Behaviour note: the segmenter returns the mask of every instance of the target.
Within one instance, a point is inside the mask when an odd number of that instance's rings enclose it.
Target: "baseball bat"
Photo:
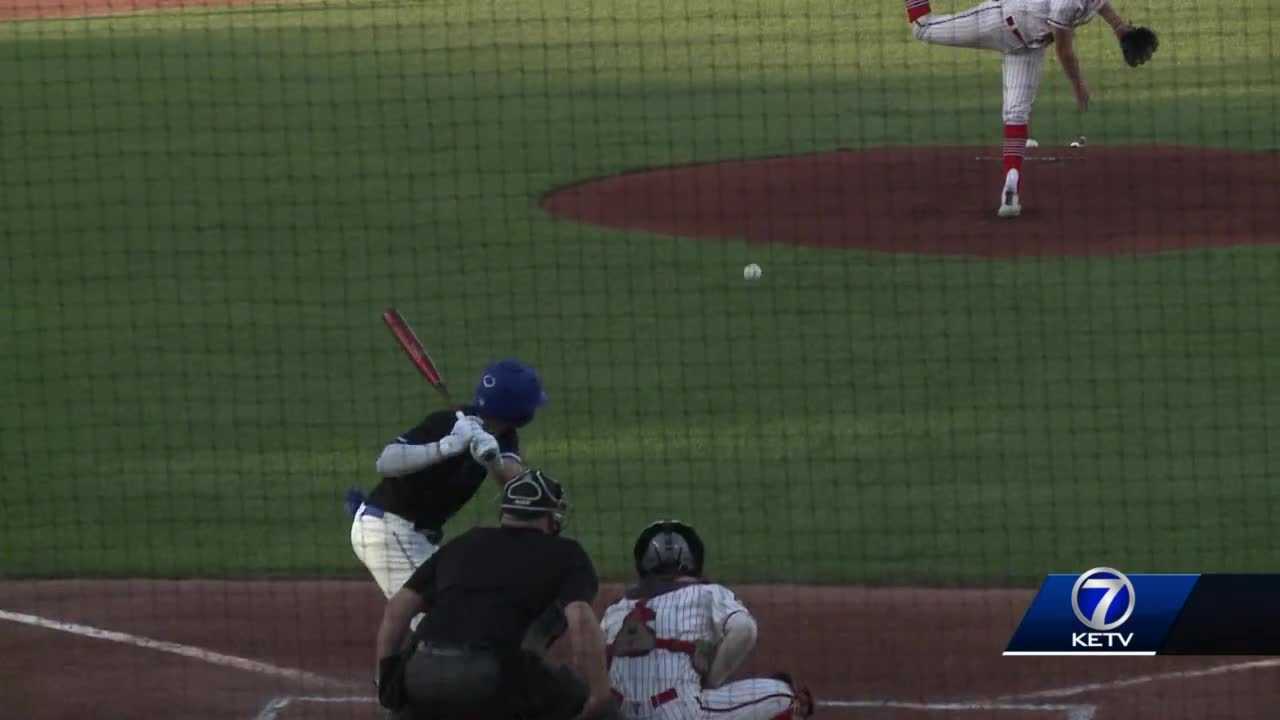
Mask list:
[[[446,383],[429,354],[403,316],[395,308],[388,308],[382,315],[383,320],[410,360],[432,387],[437,391],[448,406],[455,409],[459,407],[453,403]]]
[[[459,420],[464,416],[459,407],[453,402],[446,383],[431,357],[408,323],[395,308],[389,308],[382,313],[383,321],[391,331],[396,340],[416,368],[445,402],[447,406],[455,410],[455,415]],[[486,463],[491,463],[500,458],[497,452],[491,451],[483,455],[482,460]]]

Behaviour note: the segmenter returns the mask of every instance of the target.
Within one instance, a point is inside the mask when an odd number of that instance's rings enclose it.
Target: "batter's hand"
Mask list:
[[[480,419],[473,416],[466,416],[459,410],[455,414],[456,421],[449,434],[468,444],[476,434],[483,431],[483,427]]]
[[[469,446],[470,452],[475,461],[482,464],[487,464],[500,458],[500,447],[495,437],[489,433],[481,430],[472,437]]]

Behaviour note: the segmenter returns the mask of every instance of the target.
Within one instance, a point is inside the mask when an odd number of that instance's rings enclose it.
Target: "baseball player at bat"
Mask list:
[[[602,622],[607,648],[610,681],[623,717],[629,720],[777,720],[810,717],[814,704],[809,690],[797,687],[788,675],[725,682],[754,649],[758,626],[748,610],[727,587],[703,579],[704,546],[694,528],[677,521],[658,521],[642,530],[632,549],[639,582],[625,592],[624,597],[606,609]]]
[[[356,557],[366,566],[386,597],[391,598],[417,569],[436,552],[443,538],[443,525],[467,503],[489,475],[501,486],[525,471],[519,452],[517,429],[528,424],[547,398],[535,369],[517,360],[502,360],[485,369],[476,388],[473,403],[461,409],[449,409],[428,414],[424,420],[385,446],[375,463],[382,480],[368,497],[347,498],[354,512],[350,538]]]
[[[1027,143],[1031,113],[1041,81],[1047,47],[1054,46],[1064,72],[1072,86],[1079,110],[1086,111],[1090,101],[1090,91],[1081,70],[1075,49],[1075,31],[1100,14],[1117,35],[1126,62],[1133,68],[1148,61],[1158,47],[1158,38],[1151,29],[1134,27],[1120,17],[1108,0],[988,0],[967,10],[953,14],[934,14],[929,0],[904,0],[915,38],[927,43],[1000,52],[1003,56],[1003,120],[1004,124],[1003,167],[1004,177],[998,214],[1002,219],[1018,217],[1022,210],[1020,199],[1023,160]]]

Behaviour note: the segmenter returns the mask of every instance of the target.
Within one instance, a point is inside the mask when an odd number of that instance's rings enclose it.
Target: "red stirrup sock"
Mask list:
[[[931,13],[931,9],[929,0],[906,0],[906,8],[909,22],[913,23],[919,18]]]
[[[1010,170],[1018,170],[1021,176],[1023,161],[1026,150],[1026,141],[1029,135],[1028,125],[1004,125],[1003,169],[1006,176]]]

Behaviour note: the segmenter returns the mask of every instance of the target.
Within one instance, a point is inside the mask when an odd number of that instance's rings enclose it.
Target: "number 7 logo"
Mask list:
[[[1081,574],[1073,587],[1071,598],[1072,608],[1078,620],[1087,627],[1099,631],[1106,631],[1118,627],[1128,620],[1134,609],[1136,597],[1132,582],[1123,573],[1110,568],[1098,567]],[[1101,589],[1106,591],[1101,597],[1088,615],[1083,611],[1080,603],[1082,590],[1096,590]],[[1128,590],[1126,601],[1127,606],[1119,618],[1113,622],[1108,623],[1106,619],[1122,590]]]

